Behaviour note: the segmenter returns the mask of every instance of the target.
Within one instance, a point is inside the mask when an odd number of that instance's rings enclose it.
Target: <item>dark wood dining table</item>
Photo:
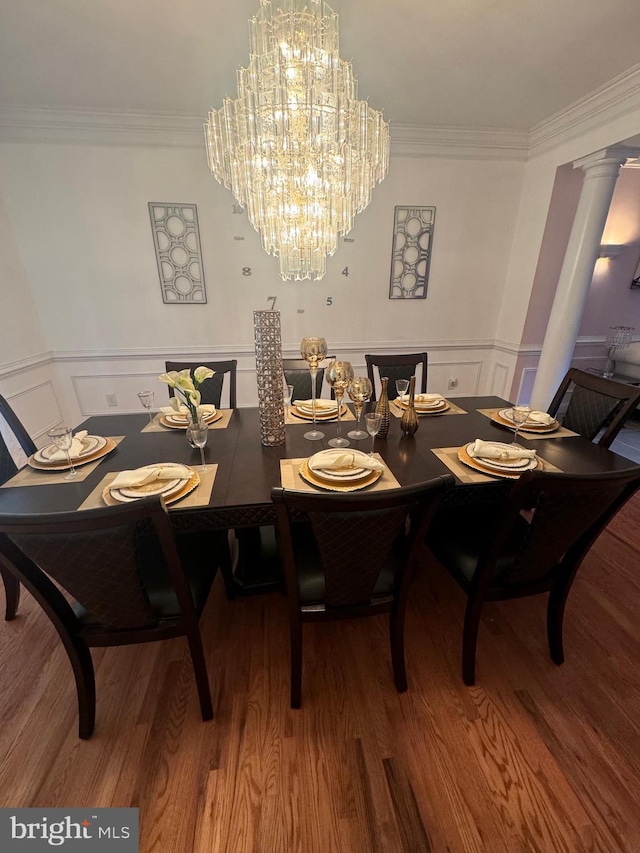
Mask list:
[[[221,527],[238,527],[272,523],[274,515],[270,497],[271,487],[280,484],[280,459],[307,457],[327,446],[336,431],[336,422],[321,424],[326,439],[312,442],[303,438],[309,424],[286,425],[286,444],[275,447],[263,447],[260,441],[259,412],[257,408],[238,408],[233,412],[227,429],[210,429],[206,453],[206,462],[219,464],[209,506],[181,510],[179,503],[171,508],[172,517],[205,512],[218,518]],[[167,429],[160,432],[141,432],[149,422],[145,413],[91,417],[77,427],[92,434],[125,437],[115,450],[103,459],[94,471],[83,481],[46,485],[0,488],[0,513],[39,513],[74,510],[78,508],[107,472],[125,470],[159,462],[175,462],[199,466],[199,451],[190,447],[182,430]],[[431,450],[435,448],[459,446],[476,438],[511,442],[513,433],[501,428],[476,410],[505,407],[509,404],[499,397],[457,397],[454,402],[468,414],[421,417],[418,431],[413,438],[406,438],[401,431],[399,419],[391,416],[388,437],[383,440],[376,439],[375,446],[401,485],[410,485],[445,473],[449,470]],[[579,436],[529,440],[521,432],[518,443],[537,450],[538,454],[565,472],[593,473],[632,468],[634,463]],[[458,484],[457,490],[488,489],[504,481],[479,485]],[[369,451],[370,439],[351,443],[352,448]],[[342,429],[345,433],[351,422],[345,422]]]
[[[169,511],[177,529],[187,529],[205,522],[207,527],[241,529],[273,524],[275,519],[270,493],[273,486],[280,485],[280,459],[306,457],[328,446],[328,441],[336,432],[335,422],[322,424],[325,439],[313,442],[303,438],[309,424],[287,425],[285,445],[265,448],[260,441],[259,412],[257,408],[238,408],[233,413],[226,429],[210,429],[206,453],[207,463],[217,463],[218,467],[210,500],[207,506],[181,508],[178,502]],[[199,466],[199,452],[188,445],[184,431],[169,429],[158,432],[141,432],[149,422],[146,413],[91,417],[78,427],[97,435],[124,436],[124,440],[82,481],[48,485],[0,487],[0,513],[41,513],[76,510],[108,472],[125,470],[155,463],[175,462]],[[402,486],[417,483],[448,472],[444,463],[432,452],[432,448],[460,446],[475,439],[512,441],[513,433],[498,426],[477,410],[506,407],[507,402],[498,397],[457,397],[454,402],[467,413],[421,417],[417,433],[410,439],[403,435],[398,418],[391,416],[388,438],[375,441],[375,447]],[[593,473],[634,468],[634,463],[579,436],[530,440],[522,433],[518,443],[537,450],[538,454],[564,472]],[[511,481],[497,479],[486,483],[465,484],[458,481],[448,500],[462,507],[493,499],[498,492],[508,489]],[[371,443],[367,441],[352,441],[352,447],[368,451]]]

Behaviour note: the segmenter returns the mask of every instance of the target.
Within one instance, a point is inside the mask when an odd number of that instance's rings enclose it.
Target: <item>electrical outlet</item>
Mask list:
[[[106,401],[108,406],[111,407],[117,407],[118,405],[117,398],[115,394],[107,394],[106,397]]]
[[[448,380],[448,387],[447,385],[448,390],[454,389],[458,386],[458,381],[457,377],[453,377]]]

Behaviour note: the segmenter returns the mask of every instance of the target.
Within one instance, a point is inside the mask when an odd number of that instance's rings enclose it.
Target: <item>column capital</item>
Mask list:
[[[606,148],[588,155],[573,162],[573,167],[583,169],[585,175],[594,170],[601,174],[606,174],[617,169],[625,163],[629,159],[634,159],[640,157],[640,149],[621,145]]]

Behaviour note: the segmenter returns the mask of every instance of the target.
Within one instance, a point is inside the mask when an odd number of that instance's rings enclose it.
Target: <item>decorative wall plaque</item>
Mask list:
[[[163,301],[169,304],[182,304],[207,303],[198,224],[197,208],[195,204],[148,203]]]
[[[275,446],[285,444],[283,381],[280,311],[254,311],[254,329],[261,440],[263,446]]]
[[[426,298],[436,207],[425,207],[396,206],[394,212],[394,226],[389,299],[421,299]]]

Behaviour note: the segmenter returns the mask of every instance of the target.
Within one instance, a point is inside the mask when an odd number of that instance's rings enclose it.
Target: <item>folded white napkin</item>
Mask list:
[[[83,446],[82,441],[88,434],[86,430],[81,430],[74,434],[69,451],[70,459],[78,458],[83,450]],[[67,457],[66,452],[63,450],[57,450],[49,456],[49,462],[67,462]]]
[[[525,458],[534,458],[536,455],[536,451],[522,448],[506,444],[499,444],[476,439],[472,447],[468,449],[469,456],[473,458],[479,458],[501,460],[507,461]]]
[[[337,401],[321,399],[316,399],[315,406],[317,411],[324,411],[337,410]],[[297,400],[293,402],[296,407],[301,406],[309,409],[313,409],[313,400]]]
[[[186,405],[181,405],[177,411],[173,406],[161,407],[160,411],[166,415],[178,415],[187,417],[189,412],[190,411]],[[207,417],[216,413],[216,407],[211,404],[203,404],[198,407],[198,413],[206,417]]]
[[[111,484],[110,488],[128,488],[148,484],[157,480],[188,479],[191,475],[191,470],[186,466],[178,464],[167,464],[165,465],[146,466],[138,469],[123,471],[117,474]]]
[[[319,469],[330,470],[343,470],[353,468],[364,468],[370,470],[383,470],[384,466],[379,460],[362,452],[341,450],[323,450],[312,456],[308,461],[308,466],[313,472]]]
[[[535,410],[530,412],[527,421],[528,422],[534,423],[542,425],[551,425],[555,422],[555,418],[551,415],[545,412]]]
[[[444,399],[442,395],[437,393],[423,393],[419,394],[415,394],[414,399],[416,403],[424,403],[422,404],[436,403]],[[405,403],[409,403],[409,394],[403,394],[400,399]]]

